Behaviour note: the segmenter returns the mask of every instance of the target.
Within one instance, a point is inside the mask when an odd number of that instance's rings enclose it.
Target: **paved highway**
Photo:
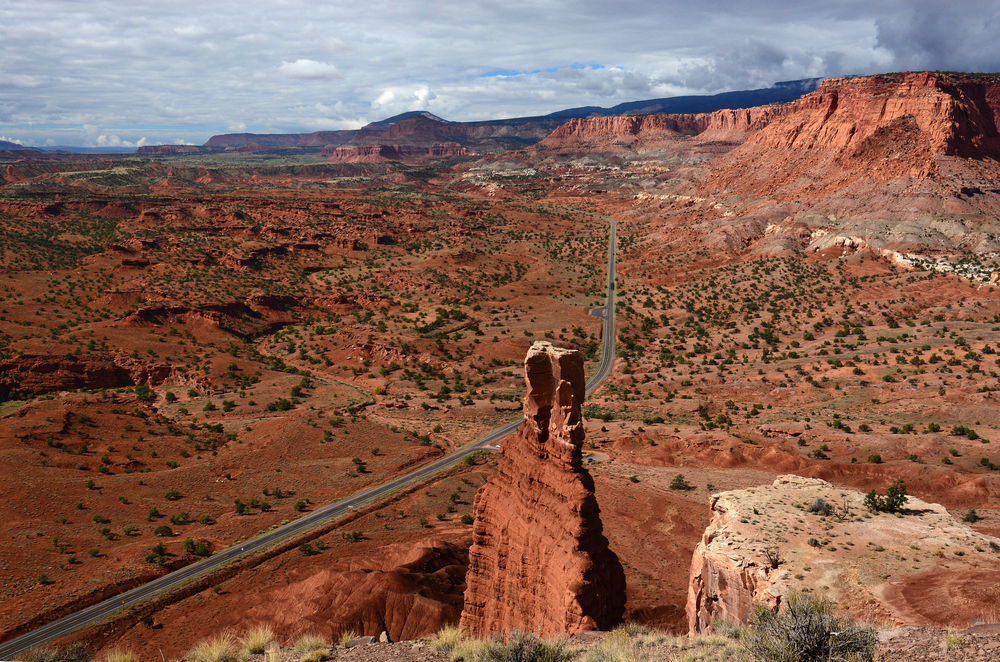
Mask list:
[[[174,589],[202,574],[222,567],[244,556],[265,550],[280,541],[305,532],[323,522],[343,516],[366,502],[384,497],[410,483],[422,480],[456,465],[469,455],[482,449],[494,447],[517,428],[521,421],[516,421],[493,431],[477,441],[394,480],[366,489],[338,502],[323,506],[295,521],[217,553],[210,557],[163,576],[146,584],[52,622],[0,645],[0,660],[9,660],[31,649],[61,638],[79,629],[96,624],[120,610],[136,605],[162,592]],[[590,314],[604,320],[602,354],[598,371],[586,384],[588,394],[610,374],[615,354],[615,267],[616,225],[613,219],[605,219],[610,222],[608,260],[607,301],[605,305],[592,310]]]

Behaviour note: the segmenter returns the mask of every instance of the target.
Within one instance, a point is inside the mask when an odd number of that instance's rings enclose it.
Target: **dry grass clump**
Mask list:
[[[627,625],[607,633],[601,644],[591,649],[584,658],[584,662],[639,662],[646,657],[641,654],[628,631],[636,629]],[[645,636],[648,632],[640,632],[635,636]]]
[[[716,635],[700,635],[692,638],[672,635],[644,625],[629,623],[623,625],[607,634],[603,643],[591,649],[582,662],[643,662],[653,659],[659,659],[664,652],[669,653],[671,662],[729,662],[737,651],[736,642]]]
[[[450,662],[569,662],[576,656],[576,651],[570,647],[566,641],[545,642],[527,633],[517,632],[512,633],[504,639],[498,638],[488,640],[464,637],[461,631],[455,626],[446,626],[428,641],[433,650],[450,653],[449,658]]]
[[[186,654],[185,659],[191,662],[242,662],[246,656],[239,641],[233,633],[228,631],[198,643]]]
[[[17,658],[21,662],[58,662],[61,658],[60,654],[57,648],[51,647],[37,647],[26,652]]]
[[[357,631],[350,629],[343,632],[340,636],[338,640],[338,645],[343,646],[347,644],[350,641],[358,637]]]
[[[1000,624],[1000,603],[996,603],[982,609],[977,619],[989,624]]]
[[[264,652],[275,639],[275,633],[269,624],[257,624],[248,628],[240,639],[243,649],[250,654],[259,654]]]
[[[463,634],[457,626],[453,625],[446,625],[433,636],[429,640],[429,644],[435,651],[444,652],[450,652],[463,642]]]
[[[308,633],[300,636],[292,645],[292,652],[298,654],[303,654],[312,652],[318,650],[322,650],[329,649],[330,645],[328,641],[321,636],[315,633]]]
[[[130,650],[117,648],[114,648],[100,655],[99,662],[140,662],[139,658]]]
[[[32,649],[21,655],[18,659],[24,662],[81,662],[90,658],[85,646],[79,643],[72,643],[63,650],[57,647],[45,646]]]

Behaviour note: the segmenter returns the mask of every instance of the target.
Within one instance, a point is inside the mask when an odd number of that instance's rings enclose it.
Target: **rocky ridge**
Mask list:
[[[714,618],[745,624],[756,602],[779,610],[789,590],[823,592],[860,618],[903,625],[967,625],[977,617],[990,615],[997,605],[992,589],[1000,579],[1000,540],[977,532],[952,517],[945,508],[910,496],[902,514],[870,513],[863,504],[865,494],[816,479],[789,475],[778,477],[772,485],[714,494],[711,499],[712,519],[693,555],[686,608],[691,636],[710,628]]]
[[[582,466],[583,425],[580,408],[585,395],[583,360],[579,351],[557,348],[546,342],[535,342],[524,359],[527,391],[524,402],[524,421],[516,433],[504,441],[498,471],[476,494],[472,544],[461,628],[481,636],[520,630],[548,637],[606,628],[622,618],[625,600],[625,581],[622,567],[604,535],[592,477]]]

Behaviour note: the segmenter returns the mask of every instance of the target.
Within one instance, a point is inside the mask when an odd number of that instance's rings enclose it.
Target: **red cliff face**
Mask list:
[[[996,128],[1000,117],[1000,81],[987,76],[953,75],[921,72],[916,73],[827,80],[815,91],[790,104],[784,117],[748,139],[748,143],[783,149],[809,149],[842,150],[862,147],[866,141],[877,140],[889,133],[910,133],[909,138],[927,147],[930,154],[979,157],[1000,154],[1000,137]]]
[[[678,115],[658,114],[654,115],[603,117],[587,119],[571,119],[556,129],[542,142],[546,145],[560,143],[568,141],[627,136],[636,136],[642,134],[662,134],[670,136],[684,135],[695,135],[705,130],[709,121],[709,114],[690,114]]]
[[[1000,77],[921,72],[824,81],[817,90],[784,107],[781,114],[750,135],[745,142],[718,162],[706,183],[709,190],[721,190],[760,199],[768,196],[776,200],[815,200],[843,191],[859,180],[881,187],[901,176],[940,180],[942,158],[997,158],[1000,154]]]
[[[623,141],[647,149],[657,148],[656,141],[679,136],[695,136],[704,141],[742,142],[776,150],[822,150],[865,161],[902,157],[903,162],[940,155],[980,158],[1000,156],[1000,77],[922,72],[824,81],[818,89],[789,104],[689,115],[652,115],[569,120],[550,134],[541,144],[548,147],[601,146]],[[913,174],[929,175],[926,166]],[[897,157],[892,152],[905,152]]]
[[[572,119],[554,130],[540,145],[547,147],[567,147],[585,145],[599,146],[604,143],[620,142],[624,139],[637,142],[648,148],[657,148],[657,141],[682,136],[697,136],[706,140],[733,142],[741,142],[748,133],[762,128],[775,118],[787,113],[786,106],[764,106],[756,108],[733,110],[722,110],[710,113],[690,114],[662,114],[582,119]]]
[[[461,629],[480,635],[526,631],[544,638],[609,627],[622,617],[625,601],[625,581],[622,567],[605,539],[591,476],[582,466],[583,429],[580,410],[585,393],[583,361],[579,351],[557,348],[546,342],[536,342],[529,350],[525,362],[527,393],[524,402],[524,421],[516,433],[504,441],[498,471],[476,495],[472,544]]]

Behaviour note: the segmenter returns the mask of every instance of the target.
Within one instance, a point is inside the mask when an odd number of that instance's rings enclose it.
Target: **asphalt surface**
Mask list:
[[[138,604],[162,592],[174,589],[203,574],[222,567],[240,558],[266,549],[285,539],[304,533],[322,523],[347,514],[366,502],[382,498],[409,484],[434,475],[457,464],[473,453],[488,448],[497,448],[500,441],[515,431],[521,421],[516,421],[491,432],[474,443],[389,482],[368,488],[340,501],[320,507],[304,516],[279,528],[218,552],[210,557],[163,576],[143,585],[54,621],[0,645],[0,660],[10,660],[30,650],[61,638],[79,629],[99,623],[119,611]],[[598,371],[586,384],[588,394],[609,375],[614,361],[615,343],[615,267],[616,225],[614,219],[604,219],[610,222],[608,260],[607,304],[591,310],[590,315],[603,319],[602,356]]]

